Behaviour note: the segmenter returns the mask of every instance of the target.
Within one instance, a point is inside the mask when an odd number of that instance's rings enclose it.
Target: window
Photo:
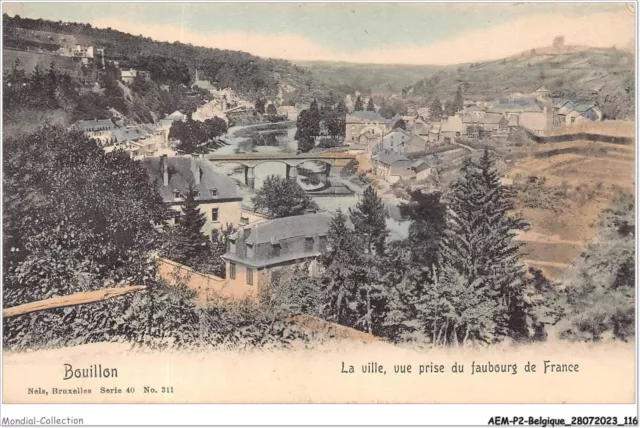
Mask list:
[[[229,251],[231,254],[235,254],[236,252],[236,244],[235,240],[230,239],[229,242]]]
[[[236,279],[236,264],[230,261],[229,272],[230,279]]]
[[[247,285],[253,285],[253,270],[254,269],[248,268],[246,270],[246,281]]]
[[[571,123],[575,123],[576,119],[576,117],[571,117]]]
[[[305,252],[313,252],[314,244],[314,238],[312,237],[306,237],[305,240]]]
[[[253,245],[251,245],[247,244],[246,246],[247,258],[253,258],[254,256],[254,252]]]
[[[240,220],[240,225],[245,225],[249,224],[249,218],[247,217],[241,217]]]
[[[193,190],[194,194],[194,198],[198,198],[200,195],[200,193],[198,189],[195,189]]]
[[[181,194],[179,190],[175,189],[173,191],[173,195],[174,199],[176,199],[181,198]]]
[[[273,244],[272,247],[272,256],[275,257],[279,257],[281,252],[281,246],[278,242],[278,244]]]
[[[218,195],[218,191],[217,188],[211,188],[210,190],[210,194],[212,197],[216,197]]]
[[[217,222],[219,217],[219,209],[217,208],[212,208],[211,212],[211,216],[212,222]]]

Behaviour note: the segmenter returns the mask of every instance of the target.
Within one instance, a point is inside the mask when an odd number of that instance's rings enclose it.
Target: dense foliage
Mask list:
[[[217,117],[200,122],[189,118],[185,121],[173,121],[168,137],[179,141],[176,147],[177,151],[188,154],[205,154],[215,150],[225,144],[218,138],[227,132],[227,124],[224,120]]]
[[[265,178],[262,186],[256,193],[252,200],[253,205],[256,210],[264,213],[270,218],[278,218],[304,214],[309,211],[316,208],[316,204],[295,180],[284,178],[276,175],[272,175]]]
[[[623,195],[616,200],[612,207],[603,214],[599,236],[587,247],[569,273],[559,297],[562,308],[566,308],[565,319],[559,324],[561,336],[572,340],[589,341],[596,341],[612,337],[624,340],[632,340],[635,333],[635,203],[632,195]]]

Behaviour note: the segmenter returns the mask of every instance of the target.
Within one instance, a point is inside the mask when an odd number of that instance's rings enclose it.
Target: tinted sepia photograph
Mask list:
[[[635,201],[636,3],[252,3],[2,2],[2,306],[3,403],[73,404],[88,403],[448,403],[634,403],[636,399]],[[638,424],[618,417],[601,424]]]

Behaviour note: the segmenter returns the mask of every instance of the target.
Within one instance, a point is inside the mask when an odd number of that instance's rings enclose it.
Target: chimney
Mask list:
[[[160,164],[163,174],[163,184],[166,188],[169,184],[169,175],[167,159],[167,155],[162,155],[160,158]]]
[[[195,185],[198,186],[200,185],[201,174],[201,170],[200,167],[197,162],[198,156],[196,155],[192,155],[191,158],[191,170],[194,177]]]

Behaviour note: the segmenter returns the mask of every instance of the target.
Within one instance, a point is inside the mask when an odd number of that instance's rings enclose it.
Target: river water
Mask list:
[[[248,138],[244,136],[239,137],[235,135],[240,130],[253,127],[258,127],[265,124],[233,127],[229,129],[228,135],[224,140],[229,144],[216,150],[215,154],[230,154],[250,150],[261,153],[286,152],[297,152],[297,143],[294,139],[296,130],[295,126],[282,131],[284,135],[277,136],[278,146],[256,146],[251,148],[246,145]],[[244,199],[242,204],[250,208],[252,207],[251,198],[255,195],[255,191],[244,185],[244,169],[241,165],[230,163],[213,163],[216,170],[229,176],[237,182]],[[331,212],[340,209],[347,215],[350,208],[354,208],[359,200],[358,194],[339,196],[318,196],[312,198],[321,210]],[[286,164],[278,162],[265,162],[255,166],[255,188],[258,189],[262,186],[264,179],[270,175],[286,177]],[[392,218],[387,218],[387,226],[390,231],[390,239],[396,239],[407,238],[409,222],[396,220]],[[313,172],[320,173],[325,169],[323,164],[311,161],[301,164],[300,166]],[[323,186],[305,183],[304,178],[298,173],[298,184],[309,191]],[[397,211],[394,201],[382,198],[387,206],[390,214],[397,218]]]

